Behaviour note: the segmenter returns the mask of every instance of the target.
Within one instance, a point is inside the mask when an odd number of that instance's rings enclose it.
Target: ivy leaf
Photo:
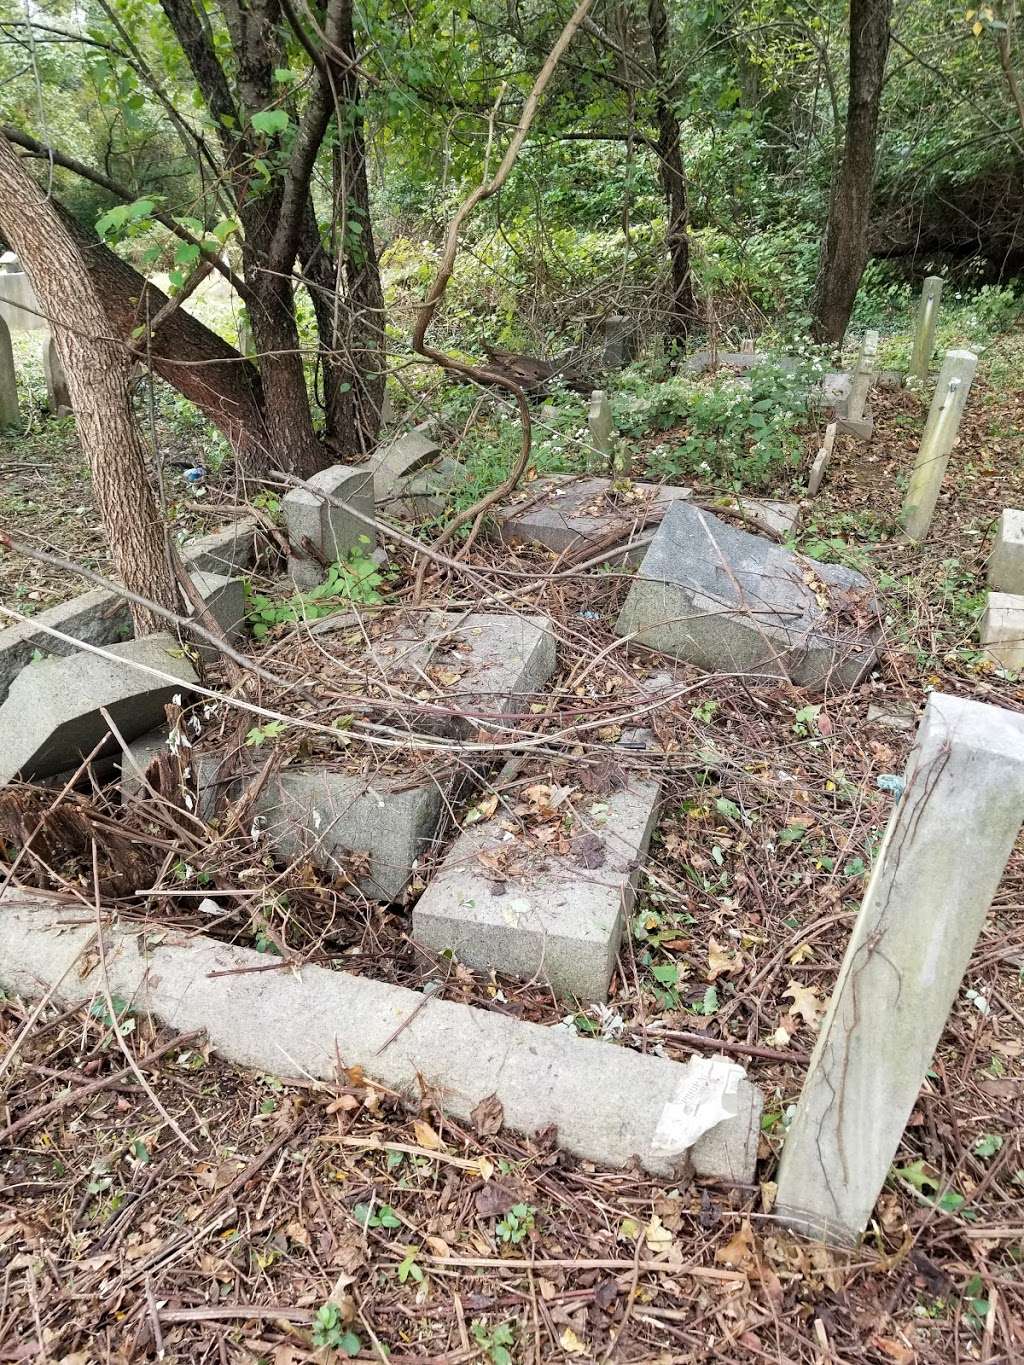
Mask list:
[[[269,137],[282,133],[289,127],[290,121],[289,116],[286,111],[279,109],[261,111],[253,115],[251,121],[253,127],[259,132]]]

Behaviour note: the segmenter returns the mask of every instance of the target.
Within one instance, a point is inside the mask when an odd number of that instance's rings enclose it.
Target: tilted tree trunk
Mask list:
[[[173,610],[177,604],[177,591],[164,525],[149,482],[142,444],[130,403],[131,357],[123,344],[110,336],[110,324],[75,241],[51,203],[28,174],[7,139],[0,135],[0,230],[18,254],[51,323],[55,344],[66,374],[80,441],[89,459],[96,503],[107,535],[116,574],[125,587]],[[130,608],[138,635],[162,629],[162,620],[154,613],[134,605]]]
[[[667,51],[669,38],[668,18],[663,0],[649,0],[648,15],[657,86],[655,97],[655,114],[657,129],[655,144],[659,162],[659,172],[667,208],[667,245],[670,261],[672,291],[666,329],[670,339],[684,345],[699,314],[693,286],[690,252],[688,188],[682,152],[680,122],[665,92]]]
[[[869,225],[875,169],[877,130],[886,62],[889,47],[892,0],[851,0],[849,52],[850,75],[844,151],[831,187],[828,217],[811,307],[813,336],[817,341],[840,343],[845,334],[868,255],[867,233]]]

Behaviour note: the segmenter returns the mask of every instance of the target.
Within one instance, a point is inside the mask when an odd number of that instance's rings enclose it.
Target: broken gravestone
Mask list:
[[[979,630],[980,643],[988,655],[1002,668],[1015,672],[1024,670],[1024,595],[990,591]]]
[[[39,659],[18,674],[0,711],[0,786],[18,776],[26,780],[46,778],[78,765],[107,737],[97,756],[101,757],[117,747],[101,709],[106,709],[128,743],[163,721],[165,705],[199,679],[175,638],[168,634],[158,634],[107,647],[103,656],[84,651],[63,657]],[[172,678],[155,677],[144,669],[153,669]]]
[[[350,505],[365,516],[373,518],[375,511],[372,476],[367,469],[336,465],[318,473],[306,481],[306,486],[292,489],[281,502],[291,551],[288,560],[288,574],[299,589],[309,589],[323,581],[327,566],[362,547],[368,555],[376,543],[375,528],[344,508],[333,505],[328,499],[332,498]]]
[[[661,783],[615,772],[606,777],[607,791],[581,787],[567,792],[537,779],[519,810],[498,806],[487,822],[466,826],[416,905],[413,914],[413,939],[439,953],[450,950],[458,960],[473,968],[499,971],[548,984],[557,995],[592,1002],[606,1000],[623,929],[631,909],[640,868],[655,819]],[[551,832],[550,821],[531,827],[530,815],[544,813],[544,803],[557,800],[566,845],[564,852],[544,836]]]
[[[244,582],[241,578],[231,578],[212,572],[194,571],[190,575],[212,617],[224,634],[228,644],[238,649],[243,642],[245,633],[246,607]],[[199,655],[207,662],[215,662],[222,656],[217,647],[197,636],[192,642]],[[189,603],[189,615],[196,615]]]
[[[301,761],[280,769],[264,779],[262,759],[199,751],[193,758],[197,787],[197,808],[203,819],[212,819],[223,796],[235,801],[250,781],[257,781],[252,813],[260,818],[268,847],[281,859],[307,858],[316,866],[341,876],[356,854],[365,854],[369,868],[358,877],[363,894],[386,902],[399,899],[467,772],[467,766],[421,764],[404,773],[355,774],[330,761]],[[353,672],[346,675],[346,690],[375,689],[383,682],[398,695],[375,718],[408,729],[411,740],[426,733],[465,739],[482,729],[500,733],[508,713],[526,706],[528,697],[543,688],[555,665],[555,641],[548,618],[512,615],[429,613],[410,625],[401,624],[366,650],[362,631],[357,632],[364,671],[362,678]],[[428,697],[434,705],[411,715],[402,694]]]
[[[998,592],[1024,596],[1024,510],[1008,508],[1002,512],[987,568],[987,581],[990,588]]]
[[[775,1217],[812,1236],[842,1245],[856,1242],[864,1231],[898,1149],[1024,817],[1024,717],[997,707],[934,692],[929,698],[907,769],[904,790],[893,809],[818,1037],[779,1164]]]
[[[438,461],[441,455],[441,447],[435,439],[419,429],[401,434],[370,458],[370,467],[373,473],[373,489],[376,502],[382,506],[401,496],[409,480]]]
[[[868,580],[849,568],[819,563],[736,528],[685,501],[669,508],[640,567],[616,625],[616,632],[650,648],[715,672],[761,677],[788,677],[795,685],[816,691],[854,686],[877,661],[879,638],[874,600]]]
[[[834,445],[837,433],[837,422],[832,422],[827,425],[822,446],[818,451],[811,467],[808,479],[808,495],[815,496],[819,490],[832,455]]]

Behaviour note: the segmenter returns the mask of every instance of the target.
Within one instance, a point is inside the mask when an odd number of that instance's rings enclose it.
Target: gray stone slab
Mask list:
[[[13,331],[49,331],[49,321],[42,313],[35,291],[27,274],[19,269],[0,271],[0,316]]]
[[[385,510],[392,516],[412,520],[441,516],[449,506],[452,492],[459,482],[465,475],[464,467],[454,459],[442,457],[435,467],[409,476],[399,483],[395,493],[385,506]]]
[[[110,730],[100,708],[106,708],[127,742],[156,727],[163,718],[165,706],[175,694],[185,693],[198,679],[173,635],[159,634],[108,647],[108,658],[83,651],[66,657],[37,660],[17,676],[0,711],[0,786],[17,776],[27,779],[43,778],[76,766]],[[179,681],[164,682],[141,670],[136,663],[171,675]]]
[[[228,644],[237,649],[244,644],[246,633],[246,604],[244,584],[240,578],[233,578],[210,572],[194,571],[190,575],[203,598],[207,608],[226,637]],[[222,656],[218,648],[197,636],[193,641],[194,646],[201,657],[208,662],[215,662]]]
[[[118,785],[122,803],[127,803],[143,796],[146,792],[146,784],[143,778],[151,762],[161,754],[168,752],[168,731],[165,727],[152,730],[127,745],[127,754],[122,753],[118,763],[120,774]]]
[[[510,544],[536,544],[559,554],[571,552],[584,556],[588,544],[596,550],[608,548],[610,535],[617,535],[626,549],[624,559],[629,563],[642,557],[642,551],[630,553],[629,544],[642,536],[650,514],[676,500],[691,497],[691,490],[660,485],[635,483],[627,494],[615,495],[610,480],[594,477],[580,478],[570,475],[554,475],[533,483],[524,498],[494,507],[493,513],[503,540]]]
[[[611,407],[607,393],[603,390],[593,390],[588,410],[588,426],[591,449],[588,453],[588,466],[607,470],[611,453],[614,428]]]
[[[836,422],[831,422],[826,428],[823,444],[817,453],[810,469],[808,480],[808,495],[815,496],[819,490],[832,455],[838,428]]]
[[[262,954],[198,936],[166,933],[154,944],[152,934],[115,922],[105,932],[106,986],[178,1032],[202,1029],[215,1050],[230,1061],[281,1076],[335,1078],[339,1060],[419,1106],[425,1084],[446,1112],[465,1123],[482,1100],[494,1095],[509,1129],[531,1136],[551,1130],[560,1149],[605,1167],[620,1168],[635,1159],[652,1175],[678,1181],[692,1171],[700,1178],[749,1183],[754,1179],[762,1096],[737,1067],[720,1059],[694,1058],[684,1064],[457,1003],[429,998],[404,988],[310,964],[275,973],[253,970],[267,964]],[[99,966],[86,956],[96,927],[91,919],[68,925],[66,906],[27,892],[8,891],[0,902],[0,984],[30,999],[51,988],[53,1002],[64,1009],[87,1004],[103,990]],[[721,1109],[695,1098],[710,1070],[728,1086]],[[720,1117],[695,1140],[684,1135]]]
[[[604,333],[603,364],[609,368],[620,368],[632,362],[637,357],[639,345],[638,327],[635,319],[625,315],[610,315],[605,320]]]
[[[73,641],[106,646],[131,638],[132,628],[130,614],[123,600],[104,590],[94,590],[34,614],[31,618],[0,631],[0,703],[5,699],[15,678],[32,660],[36,653],[62,656],[76,652],[76,644],[62,641],[47,633],[45,626],[72,637]]]
[[[734,509],[743,514],[745,521],[761,529],[780,537],[791,535],[796,529],[800,516],[800,504],[795,501],[784,501],[769,499],[756,499],[736,496],[716,500],[712,505],[712,511]]]
[[[10,331],[2,316],[0,316],[0,431],[20,425],[20,412],[18,400],[17,384]]]
[[[1024,594],[1024,510],[1007,508],[1001,515],[987,569],[987,580],[989,587],[999,592],[1019,595]]]
[[[906,732],[913,732],[917,729],[918,715],[918,707],[913,701],[898,701],[875,703],[868,706],[867,719],[868,725],[876,725],[882,728]]]
[[[370,465],[373,475],[374,496],[378,504],[384,505],[390,500],[401,495],[405,482],[441,459],[441,447],[434,438],[417,429],[400,435],[370,457]]]
[[[466,965],[548,983],[556,994],[589,1002],[606,1000],[623,930],[633,902],[640,867],[655,820],[660,783],[622,777],[625,785],[606,794],[578,792],[559,807],[570,846],[564,855],[532,839],[529,827],[501,806],[489,821],[464,829],[412,912],[414,940],[439,953],[449,950]]]
[[[288,558],[288,573],[298,588],[305,589],[315,586],[324,579],[324,569],[316,559],[303,551],[303,542],[308,539],[318,550],[327,564],[346,558],[353,550],[360,549],[368,555],[376,545],[376,533],[374,528],[342,508],[334,506],[319,494],[346,502],[367,516],[374,516],[373,478],[369,469],[337,465],[319,472],[306,482],[308,487],[292,489],[282,501],[282,511],[293,552]]]
[[[760,677],[787,677],[797,685],[815,691],[853,687],[876,662],[880,631],[857,628],[850,619],[855,611],[869,615],[874,606],[870,586],[864,576],[844,567],[818,563],[741,530],[686,502],[677,502],[667,512],[634,581],[616,625],[617,632],[645,646],[715,672]]]
[[[181,547],[181,553],[190,568],[202,572],[212,572],[231,577],[252,566],[256,557],[256,541],[258,522],[253,518],[242,518],[209,534],[185,542]]]
[[[1024,595],[995,592],[990,592],[979,629],[980,643],[989,656],[1001,667],[1014,672],[1024,670]]]
[[[775,1210],[777,1217],[813,1236],[843,1244],[856,1241],[863,1232],[886,1179],[1024,817],[1024,716],[974,701],[933,693],[929,698],[907,769],[905,790],[893,810],[812,1056],[780,1162]]]

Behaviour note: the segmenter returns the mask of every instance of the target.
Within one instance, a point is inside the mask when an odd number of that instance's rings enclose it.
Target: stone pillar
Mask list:
[[[20,425],[20,417],[14,361],[10,332],[5,321],[0,316],[0,429]]]
[[[603,364],[609,368],[620,368],[636,359],[637,349],[637,339],[635,323],[631,318],[625,315],[610,315],[605,322]]]
[[[864,1231],[899,1144],[1024,817],[1024,716],[990,705],[936,693],[930,696],[907,768],[906,787],[891,816],[816,1045],[779,1166],[776,1217],[805,1233],[839,1244],[853,1244]]]
[[[923,382],[927,379],[929,367],[934,348],[939,306],[944,283],[941,277],[927,277],[924,283],[917,313],[913,348],[909,375]]]
[[[588,413],[588,425],[590,441],[586,464],[589,471],[604,474],[608,469],[611,455],[613,427],[611,409],[607,394],[604,390],[593,390]]]
[[[864,335],[858,360],[851,383],[846,416],[853,421],[860,421],[863,417],[866,404],[875,379],[879,341],[879,332],[875,330],[867,330]]]
[[[977,364],[977,355],[965,349],[946,352],[900,518],[909,539],[922,541],[928,532],[949,458],[959,427]]]
[[[307,486],[293,489],[282,500],[282,510],[292,551],[288,560],[288,573],[299,589],[312,588],[324,580],[324,566],[310,554],[304,543],[308,541],[326,565],[346,558],[355,549],[362,548],[368,556],[376,545],[376,529],[357,518],[349,512],[328,502],[328,497],[347,503],[370,518],[376,514],[372,471],[366,466],[360,468],[338,465],[319,472],[307,481]]]
[[[830,461],[837,432],[837,422],[832,422],[827,425],[822,446],[818,451],[811,468],[808,480],[808,494],[814,496],[818,492]]]
[[[979,637],[982,647],[999,667],[1017,673],[1024,671],[1024,595],[995,591],[988,593],[986,608],[979,625]]]
[[[58,416],[68,415],[73,412],[66,377],[53,337],[49,336],[43,345],[42,360],[50,410]]]
[[[1001,515],[987,569],[987,583],[992,590],[1024,596],[1024,510],[1006,507]]]

